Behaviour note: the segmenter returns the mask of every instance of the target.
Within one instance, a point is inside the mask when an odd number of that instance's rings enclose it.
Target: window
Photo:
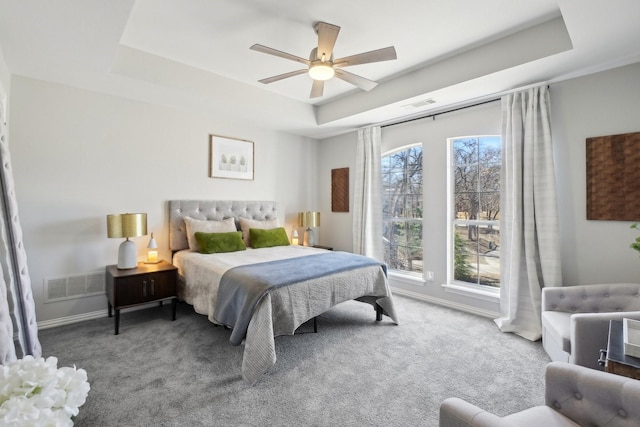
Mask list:
[[[500,286],[500,232],[499,228],[501,149],[501,138],[497,136],[473,136],[467,137],[450,138],[448,142],[450,146],[450,165],[449,218],[451,222],[449,226],[449,281],[496,288]]]
[[[389,269],[422,276],[423,267],[422,227],[423,201],[422,144],[402,148],[396,151],[383,155],[382,160],[383,195],[383,236],[385,261]]]

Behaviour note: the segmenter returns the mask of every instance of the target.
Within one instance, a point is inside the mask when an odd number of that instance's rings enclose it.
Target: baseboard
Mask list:
[[[105,309],[92,312],[58,318],[40,322],[37,322],[38,329],[46,329],[80,322],[84,321],[106,317],[108,316],[108,310]],[[127,312],[147,309],[155,307],[151,304],[141,305],[122,309],[121,312]]]
[[[480,309],[476,307],[430,296],[420,293],[414,292],[399,288],[392,287],[393,294],[403,295],[412,298],[444,306],[461,311],[493,319],[500,317],[500,313],[492,312],[494,311]]]
[[[444,306],[458,310],[493,319],[500,317],[500,314],[492,311],[479,309],[476,307],[458,303],[443,299],[394,287],[392,287],[393,293],[428,302]],[[108,313],[106,309],[92,312],[48,320],[37,323],[39,330],[62,326],[89,320],[106,317]]]
[[[80,322],[94,319],[106,317],[108,315],[108,311],[106,309],[102,310],[70,316],[48,320],[40,322],[37,322],[38,330],[51,328]]]

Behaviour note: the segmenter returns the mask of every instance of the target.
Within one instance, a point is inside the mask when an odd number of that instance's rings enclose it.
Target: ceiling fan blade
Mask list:
[[[378,62],[397,59],[395,48],[392,46],[359,54],[337,59],[334,62],[334,66],[339,67],[344,67],[375,62]]]
[[[323,96],[324,81],[320,80],[313,80],[313,83],[310,95],[310,98],[314,98]]]
[[[366,91],[372,90],[378,83],[374,81],[365,78],[341,69],[335,69],[335,77],[345,81],[354,85]]]
[[[310,61],[306,59],[284,52],[271,48],[259,44],[255,44],[250,47],[251,51],[252,50],[272,55],[282,58],[287,59],[305,64],[305,65],[309,65]]]
[[[339,26],[334,25],[323,22],[318,22],[313,26],[318,36],[317,59],[322,59],[322,55],[325,54],[325,60],[328,61],[331,59],[333,49],[340,30]]]
[[[271,77],[259,80],[260,83],[267,84],[298,75],[307,73],[309,71],[306,69],[300,69],[302,70],[298,70]]]

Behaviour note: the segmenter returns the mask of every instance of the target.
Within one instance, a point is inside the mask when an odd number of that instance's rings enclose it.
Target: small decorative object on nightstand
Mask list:
[[[106,291],[108,299],[108,315],[112,318],[112,310],[115,310],[115,335],[119,333],[120,309],[156,302],[161,305],[164,300],[172,300],[172,320],[176,320],[177,286],[177,268],[168,262],[162,261],[156,264],[149,264],[141,263],[134,269],[124,270],[118,269],[116,265],[110,265],[106,267]]]
[[[148,251],[147,252],[147,259],[146,264],[156,264],[160,262],[158,258],[158,251],[157,249],[158,247],[153,235],[153,233],[151,233],[151,237],[147,247]]]

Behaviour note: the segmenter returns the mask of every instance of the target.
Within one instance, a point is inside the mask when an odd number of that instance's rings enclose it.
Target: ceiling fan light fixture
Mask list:
[[[249,49],[304,64],[308,67],[290,72],[259,80],[260,83],[266,84],[307,73],[313,80],[310,98],[316,98],[323,96],[324,81],[335,77],[366,91],[372,90],[378,83],[345,70],[344,67],[397,59],[395,48],[391,46],[384,48],[340,58],[334,60],[333,49],[341,27],[323,22],[316,22],[313,27],[318,37],[317,46],[312,49],[307,59],[259,44],[252,45]],[[333,67],[338,67],[338,71]]]
[[[327,62],[319,61],[315,61],[310,64],[308,73],[311,78],[315,80],[319,80],[324,81],[331,79],[335,74],[334,70],[331,63]]]

